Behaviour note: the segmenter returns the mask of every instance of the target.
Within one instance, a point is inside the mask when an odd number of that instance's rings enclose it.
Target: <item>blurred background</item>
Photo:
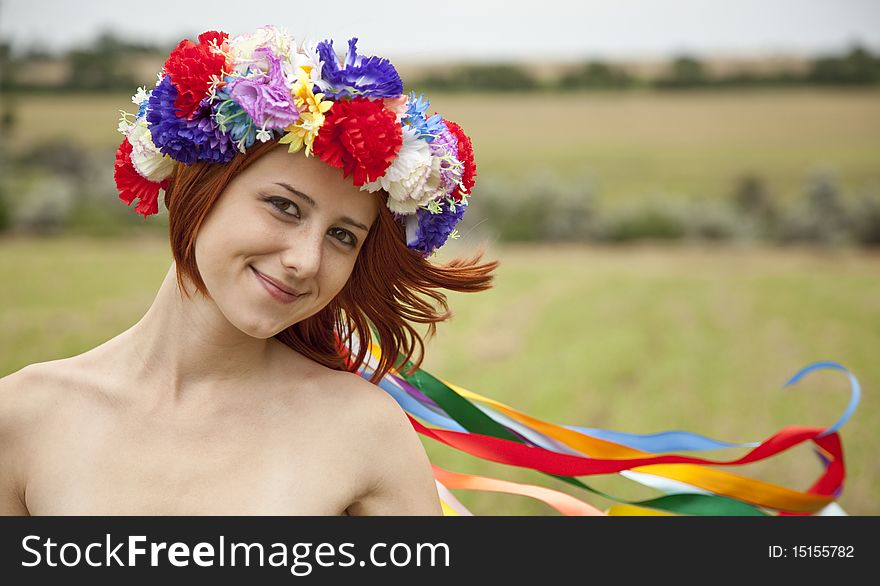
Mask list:
[[[682,428],[731,442],[761,441],[786,425],[826,426],[836,420],[849,399],[845,376],[820,372],[783,391],[782,384],[801,367],[815,360],[836,360],[852,370],[865,388],[862,404],[842,433],[849,475],[839,503],[851,514],[880,515],[880,446],[877,390],[880,373],[880,4],[870,1],[773,1],[469,2],[453,0],[438,4],[335,1],[327,4],[156,1],[128,6],[113,2],[0,0],[0,377],[31,363],[79,354],[127,329],[145,313],[171,261],[164,214],[144,220],[118,200],[112,176],[119,110],[135,111],[130,99],[138,85],[152,86],[167,54],[179,40],[213,28],[239,35],[269,23],[284,27],[299,40],[333,38],[340,52],[350,36],[360,36],[359,51],[388,57],[399,68],[407,91],[426,92],[435,110],[464,127],[474,140],[479,179],[460,233],[438,260],[468,254],[483,242],[501,263],[494,290],[478,295],[450,295],[455,316],[429,343],[424,368],[435,375],[555,423],[646,433]],[[823,470],[816,455],[807,446],[739,472],[799,490],[807,490]],[[554,479],[477,460],[424,439],[431,461],[449,469],[572,490]],[[510,495],[456,493],[477,514],[552,515],[544,505]],[[615,475],[581,479],[622,499],[650,498],[657,493]],[[612,502],[583,492],[577,495],[604,509]],[[707,456],[733,460],[741,449]]]

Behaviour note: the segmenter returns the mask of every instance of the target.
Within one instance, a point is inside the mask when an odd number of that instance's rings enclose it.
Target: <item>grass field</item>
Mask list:
[[[616,248],[491,246],[489,256],[502,260],[494,290],[476,295],[452,294],[451,303],[456,315],[428,345],[426,371],[552,422],[641,433],[685,429],[733,442],[762,440],[786,425],[826,426],[836,420],[848,401],[848,384],[841,374],[819,373],[784,391],[781,384],[801,367],[815,360],[838,360],[860,378],[864,393],[862,405],[843,432],[849,476],[840,503],[851,514],[880,515],[880,433],[877,389],[880,384],[880,269],[880,255],[849,250],[828,251],[733,248]],[[65,238],[40,240],[5,238],[0,245],[0,376],[29,363],[77,354],[113,336],[139,319],[150,303],[171,261],[166,241],[156,239],[100,240]],[[808,448],[797,448],[784,456],[738,469],[743,474],[804,491],[819,476],[820,464]],[[424,439],[432,462],[456,471],[486,474],[570,490],[556,480],[477,460]],[[457,493],[476,514],[551,514],[546,507],[517,496]],[[617,476],[581,479],[592,486],[623,498],[648,498],[656,494]],[[603,498],[581,493],[582,497],[603,509],[611,503]],[[742,454],[741,449],[708,455],[730,460]],[[463,238],[458,247],[474,245]]]
[[[762,177],[771,191],[786,198],[801,193],[811,174],[820,170],[835,173],[845,194],[880,187],[880,90],[791,89],[779,90],[665,93],[503,94],[432,94],[432,107],[463,126],[473,137],[480,175],[516,180],[527,175],[549,173],[593,183],[601,196],[612,202],[627,198],[666,195],[690,197],[716,197],[730,192],[737,178],[748,172]],[[128,95],[69,95],[61,96],[20,96],[15,99],[18,124],[9,143],[19,150],[44,140],[59,140],[88,147],[115,148],[121,140],[115,129],[119,109],[134,110]]]

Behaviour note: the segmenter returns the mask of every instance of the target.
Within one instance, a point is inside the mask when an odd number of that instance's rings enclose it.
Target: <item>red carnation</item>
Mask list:
[[[449,131],[458,139],[458,157],[464,166],[461,183],[464,185],[464,193],[470,194],[475,182],[476,168],[474,157],[473,146],[471,140],[457,123],[444,119]],[[460,188],[456,188],[452,195],[454,200],[459,201],[462,199],[462,192]]]
[[[208,94],[212,76],[221,77],[226,65],[226,56],[213,49],[212,42],[219,46],[229,37],[226,32],[208,31],[198,36],[199,44],[194,43],[188,39],[181,41],[169,56],[164,65],[165,72],[171,76],[171,80],[179,93],[175,101],[178,116],[190,119],[200,103]]]
[[[143,214],[145,216],[158,213],[158,190],[167,188],[168,180],[159,183],[148,180],[138,173],[131,160],[132,145],[126,137],[117,151],[114,167],[114,176],[120,199],[130,206],[136,197],[140,200],[135,209],[137,213]]]
[[[359,97],[336,102],[326,115],[326,119],[314,141],[313,149],[320,159],[333,166],[344,170],[344,178],[353,175],[354,185],[361,186],[382,176],[394,160],[402,145],[402,130],[395,114],[385,108],[381,101]]]

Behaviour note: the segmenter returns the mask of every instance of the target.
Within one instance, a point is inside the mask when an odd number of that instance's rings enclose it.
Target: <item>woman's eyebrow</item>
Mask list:
[[[361,229],[366,232],[369,232],[369,228],[361,223],[354,220],[346,216],[340,217],[340,221]]]
[[[276,185],[284,188],[294,195],[295,195],[306,202],[313,207],[317,206],[315,200],[308,195],[302,192],[289,184],[285,182],[276,182]],[[363,224],[346,216],[340,218],[341,221],[361,229],[368,233],[369,228]]]
[[[314,199],[287,183],[283,182],[276,182],[276,185],[280,186],[286,189],[293,194],[304,200],[308,203],[313,207],[316,207],[316,203]]]

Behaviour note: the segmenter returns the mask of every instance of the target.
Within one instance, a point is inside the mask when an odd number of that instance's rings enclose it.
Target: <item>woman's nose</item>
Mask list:
[[[300,226],[300,229],[292,231],[281,254],[281,262],[286,269],[292,272],[300,279],[313,278],[321,267],[324,237],[323,231],[318,227],[312,227]]]

